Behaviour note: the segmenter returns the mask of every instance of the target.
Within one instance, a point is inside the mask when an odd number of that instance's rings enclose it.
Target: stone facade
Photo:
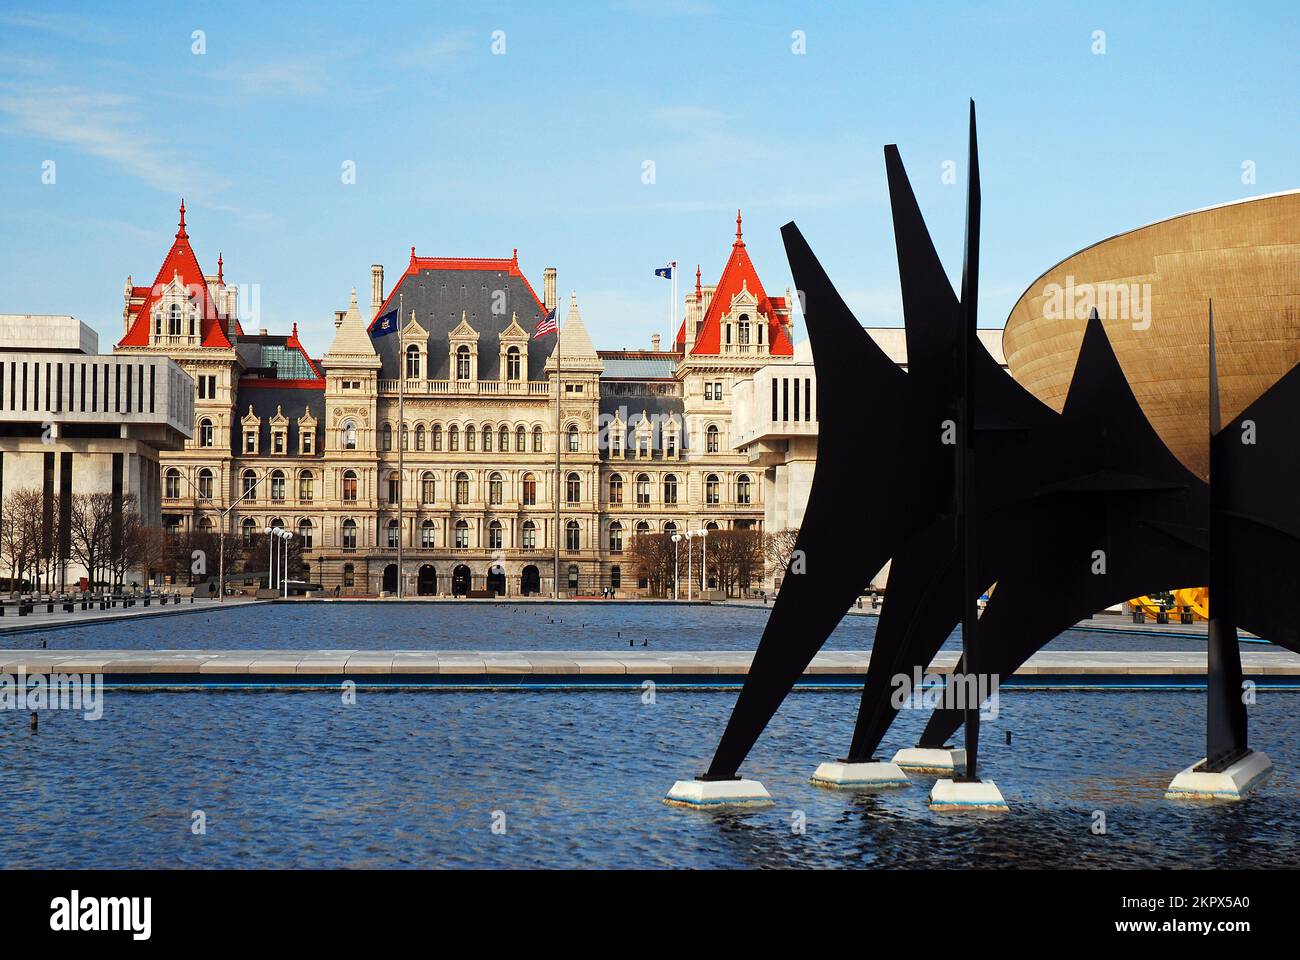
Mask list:
[[[738,219],[731,253],[717,286],[702,286],[699,270],[673,350],[598,351],[572,295],[561,326],[558,365],[555,334],[533,336],[537,323],[557,309],[555,270],[545,270],[541,300],[520,270],[517,254],[501,259],[422,258],[414,254],[392,290],[385,295],[383,267],[372,267],[371,303],[363,315],[354,290],[348,309],[336,312],[334,341],[320,360],[309,358],[296,336],[244,333],[222,271],[204,278],[189,246],[183,216],[177,238],[152,288],[126,286],[122,350],[164,352],[191,373],[198,383],[193,440],[164,460],[162,515],[170,530],[219,529],[221,512],[230,508],[227,536],[281,524],[302,538],[307,579],[343,593],[372,594],[395,591],[400,542],[404,593],[415,596],[488,588],[511,595],[552,592],[557,561],[561,593],[638,592],[638,579],[624,558],[637,531],[762,528],[764,490],[745,452],[732,449],[732,386],[764,365],[791,359],[788,298],[768,298],[746,253]],[[556,377],[561,389],[557,434]]]

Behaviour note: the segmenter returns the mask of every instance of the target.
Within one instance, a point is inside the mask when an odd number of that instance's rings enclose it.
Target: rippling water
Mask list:
[[[754,650],[771,608],[718,605],[703,607],[645,604],[514,604],[499,601],[491,604],[467,602],[254,604],[225,610],[152,617],[0,638],[3,648],[38,648],[43,638],[51,648],[102,649],[277,649],[342,649],[612,650],[649,640],[649,648],[665,650]],[[1205,640],[1130,634],[1119,635],[1072,630],[1054,640],[1051,649],[1205,650]],[[846,616],[824,649],[870,649],[878,619],[871,616]],[[946,646],[956,650],[959,633]]]
[[[1202,754],[1203,698],[1194,693],[1002,692],[1000,719],[983,724],[982,775],[996,779],[1013,811],[1000,817],[939,815],[926,809],[929,779],[879,795],[831,792],[809,786],[806,778],[818,761],[843,754],[858,701],[852,693],[793,694],[756,747],[744,772],[765,782],[777,805],[757,812],[701,813],[666,807],[660,799],[674,780],[703,770],[734,701],[734,694],[662,691],[650,706],[635,691],[586,693],[360,693],[353,707],[326,693],[109,693],[101,721],[48,711],[33,735],[24,714],[0,711],[0,751],[6,766],[0,816],[0,854],[6,867],[803,867],[919,866],[1252,867],[1300,865],[1297,693],[1265,693],[1251,712],[1252,743],[1270,754],[1278,768],[1255,796],[1241,804],[1187,805],[1163,801],[1162,790],[1176,771]],[[913,743],[925,716],[905,711],[884,745],[886,752]],[[192,811],[206,813],[207,835],[191,833]],[[1093,812],[1105,813],[1108,833],[1092,834]],[[795,810],[807,817],[804,836],[790,831]],[[505,835],[492,834],[494,810],[505,813]]]

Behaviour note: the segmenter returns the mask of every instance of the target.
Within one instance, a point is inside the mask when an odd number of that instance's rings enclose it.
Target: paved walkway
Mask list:
[[[532,686],[637,685],[646,680],[686,686],[735,686],[748,674],[751,652],[554,651],[388,651],[310,650],[138,651],[0,650],[0,673],[101,673],[109,684],[130,687],[233,685],[305,686],[337,683],[348,677],[359,683],[425,686]],[[1117,651],[1045,651],[1037,654],[1012,678],[1003,679],[1003,686],[1074,687],[1204,686],[1205,655],[1179,651],[1139,652]],[[818,654],[802,678],[805,686],[859,685],[870,660],[870,652],[831,651]],[[1300,656],[1285,651],[1243,652],[1244,674],[1261,684],[1300,687]],[[933,673],[949,673],[956,664],[956,654],[941,654],[930,667]]]
[[[173,603],[171,599],[163,606],[155,596],[148,607],[143,606],[143,598],[139,598],[133,607],[125,607],[120,604],[107,610],[100,610],[97,603],[90,609],[81,611],[79,601],[72,612],[65,612],[60,602],[56,602],[54,613],[48,612],[46,603],[35,603],[33,613],[19,617],[16,605],[6,604],[4,614],[0,619],[0,635],[53,630],[143,617],[172,615],[204,611],[219,607],[230,608],[249,604],[256,601],[240,597],[228,597],[224,604],[216,600],[182,598],[180,603]]]

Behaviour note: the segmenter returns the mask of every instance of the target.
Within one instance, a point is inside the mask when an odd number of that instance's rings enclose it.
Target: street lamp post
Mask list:
[[[678,600],[678,544],[682,538],[679,534],[674,533],[671,538],[674,545],[674,600]]]
[[[264,532],[268,538],[268,567],[267,590],[274,589],[275,585],[275,543],[278,538],[277,529],[270,526],[266,526]]]
[[[688,558],[688,603],[692,598],[692,586],[693,582],[692,561],[692,550],[690,541],[695,535],[694,531],[688,530],[685,535],[687,540]]]
[[[282,597],[287,599],[289,559],[289,548],[294,535],[286,529],[280,527],[280,535],[283,541],[283,559],[281,567],[281,573],[283,586]]]

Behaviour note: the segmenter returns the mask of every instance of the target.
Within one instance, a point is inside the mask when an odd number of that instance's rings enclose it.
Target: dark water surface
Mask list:
[[[996,779],[1013,811],[1000,817],[939,815],[925,806],[930,780],[878,795],[824,791],[806,783],[815,763],[844,753],[857,703],[855,694],[802,692],[792,695],[756,747],[744,772],[765,782],[777,805],[757,812],[701,813],[666,807],[660,799],[674,780],[703,771],[736,696],[731,693],[661,691],[651,705],[638,692],[415,693],[362,691],[350,707],[335,693],[108,693],[102,720],[48,710],[33,735],[22,712],[0,711],[0,752],[6,767],[0,815],[0,861],[7,867],[967,867],[1291,867],[1300,864],[1300,725],[1297,693],[1264,693],[1251,712],[1252,743],[1270,754],[1278,768],[1256,795],[1241,804],[1187,805],[1163,801],[1162,791],[1177,769],[1201,756],[1203,697],[1187,692],[1002,692],[1000,718],[984,723],[983,775]],[[925,715],[906,710],[884,744],[886,753],[915,741]],[[206,835],[191,833],[194,810],[206,813]],[[1107,834],[1093,834],[1094,810],[1105,813]],[[790,831],[797,810],[807,819],[805,835]],[[494,810],[504,813],[505,835],[492,833]]]
[[[494,602],[415,602],[251,604],[218,611],[202,611],[0,637],[0,649],[37,648],[43,638],[54,649],[261,649],[614,650],[648,639],[651,650],[751,650],[756,647],[771,608],[727,605],[699,606],[615,603],[561,604]],[[1114,634],[1071,629],[1052,642],[1051,650],[1205,650],[1205,640],[1143,634]],[[846,616],[824,647],[828,650],[865,650],[871,647],[877,622],[874,616]],[[946,648],[958,648],[960,634],[954,634]],[[1270,649],[1252,644],[1244,649]]]

